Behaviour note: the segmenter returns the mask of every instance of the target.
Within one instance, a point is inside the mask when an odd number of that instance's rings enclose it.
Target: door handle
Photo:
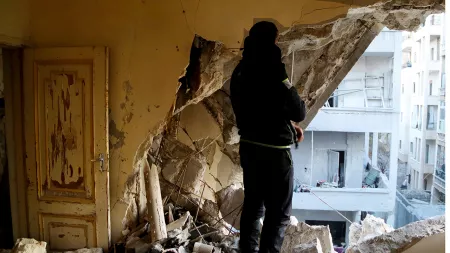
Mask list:
[[[98,156],[98,158],[90,160],[92,161],[90,162],[99,162],[100,164],[100,172],[104,172],[104,162],[105,160],[103,152],[102,154],[101,152]]]

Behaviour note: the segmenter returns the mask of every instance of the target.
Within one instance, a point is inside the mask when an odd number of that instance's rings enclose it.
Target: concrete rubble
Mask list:
[[[186,210],[169,202],[163,209],[167,210],[172,209],[175,220],[167,225],[167,238],[151,243],[149,235],[150,228],[147,222],[141,224],[118,241],[110,251],[117,253],[219,253],[239,253],[239,232],[230,228],[229,233],[224,233],[209,224],[195,218]],[[445,231],[445,217],[441,216],[416,222],[395,230],[386,224],[382,219],[369,215],[359,224],[355,223],[350,226],[349,245],[345,250],[346,253],[360,253],[375,252],[380,253],[403,252],[408,253],[423,252],[419,249],[430,249],[430,252],[443,252],[445,245],[444,237]],[[286,253],[343,253],[344,249],[333,245],[329,226],[311,226],[303,222],[298,222],[296,218],[292,216],[291,223],[286,230],[281,252]],[[47,242],[41,242],[31,239],[24,238],[17,240],[16,244],[12,250],[0,250],[1,253],[46,253]],[[103,249],[97,248],[89,249],[85,248],[72,251],[67,251],[63,253],[102,253]],[[168,220],[168,212],[165,212],[165,219]]]
[[[244,199],[244,189],[235,184],[223,189],[216,194],[218,198],[218,203],[219,209],[222,214],[228,214],[224,219],[227,223],[231,224],[234,228],[239,229],[239,224],[240,216]]]
[[[443,236],[445,232],[445,217],[443,216],[433,218],[416,222],[390,232],[382,233],[383,228],[378,225],[371,224],[371,232],[381,232],[381,234],[376,236],[365,236],[361,233],[358,242],[350,245],[346,252],[349,253],[358,253],[373,252],[386,253],[397,252],[397,253],[410,251],[408,252],[416,252],[412,250],[423,240],[434,237],[438,238],[443,237],[441,241],[442,245],[439,245],[438,249],[443,250],[444,246]],[[354,236],[353,240],[358,236]],[[351,231],[350,233],[356,234]],[[375,230],[374,227],[378,227]]]
[[[367,240],[383,234],[389,233],[394,230],[392,227],[385,223],[383,219],[376,217],[372,215],[367,215],[367,217],[363,220],[361,225],[354,222],[350,227],[349,238],[349,245],[355,245]]]
[[[299,246],[296,246],[292,249],[292,253],[323,253],[321,244],[320,243],[319,239],[315,238],[317,239],[315,239],[308,243],[297,245]]]
[[[11,252],[12,253],[46,253],[46,248],[47,244],[46,242],[38,241],[34,239],[24,238],[22,238],[17,240],[14,247]]]
[[[184,253],[197,252],[201,253],[212,252],[235,252],[232,250],[237,250],[237,235],[229,231],[220,230],[215,228],[213,223],[206,223],[196,211],[192,217],[191,212],[169,201],[164,207],[164,218],[166,221],[167,238],[162,239],[150,244],[149,238],[149,226],[147,222],[140,225],[123,237],[115,246],[114,251],[118,253],[124,252],[131,253],[160,253],[165,252]],[[169,223],[169,216],[173,216],[174,221]]]
[[[311,226],[303,222],[298,222],[297,225],[292,224],[288,226],[285,232],[285,236],[283,244],[280,252],[293,252],[296,247],[298,252],[303,252],[299,249],[304,248],[310,250],[316,249],[317,252],[334,253],[333,245],[329,227],[327,226]],[[321,252],[317,247],[311,246],[314,245],[316,240],[319,242]]]

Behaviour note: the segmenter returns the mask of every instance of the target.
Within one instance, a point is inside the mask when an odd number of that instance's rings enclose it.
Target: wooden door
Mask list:
[[[28,211],[29,233],[31,237],[47,242],[50,250],[65,250],[96,247],[108,248],[110,239],[108,149],[108,50],[103,47],[87,47],[85,48],[66,48],[26,49],[24,53],[24,108]],[[103,162],[96,158],[104,156]]]

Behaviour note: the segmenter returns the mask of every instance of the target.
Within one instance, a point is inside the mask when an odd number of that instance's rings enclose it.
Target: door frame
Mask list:
[[[29,237],[27,202],[27,184],[25,166],[25,144],[23,122],[23,90],[22,61],[23,49],[19,47],[7,47],[2,47],[4,80],[5,116],[5,124],[6,138],[10,193],[11,214],[13,234],[13,239],[17,240],[18,238]]]

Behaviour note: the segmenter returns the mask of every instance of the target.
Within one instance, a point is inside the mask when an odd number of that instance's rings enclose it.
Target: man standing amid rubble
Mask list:
[[[278,36],[278,30],[274,24],[270,22],[263,21],[255,24],[251,29],[244,43],[243,58],[234,71],[231,80],[231,100],[240,134],[240,155],[245,191],[245,196],[240,225],[240,248],[243,253],[256,252],[279,252],[283,241],[285,228],[289,224],[292,206],[293,186],[293,165],[290,150],[291,145],[303,140],[303,131],[295,124],[305,119],[305,105],[290,82],[281,59],[281,51],[276,44]],[[264,225],[261,233],[260,244],[258,249],[258,240],[260,219],[264,216]]]

